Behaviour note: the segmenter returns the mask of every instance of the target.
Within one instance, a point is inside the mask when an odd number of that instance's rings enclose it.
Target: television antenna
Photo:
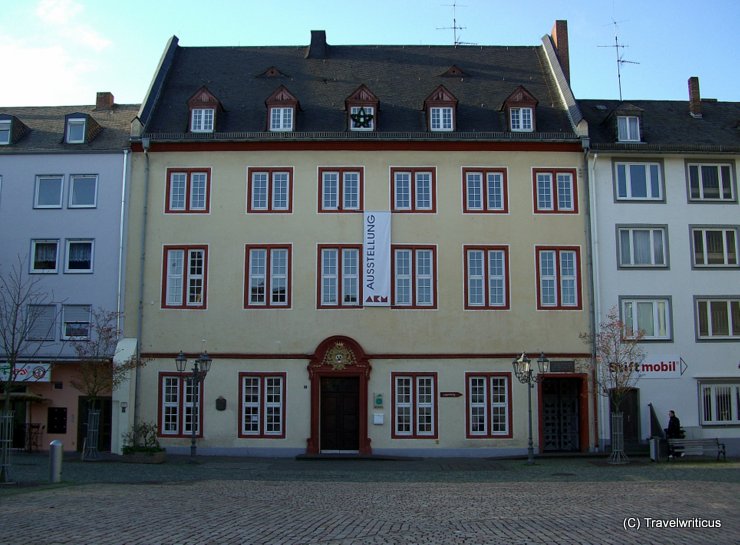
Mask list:
[[[597,46],[600,47],[609,47],[615,49],[617,66],[619,97],[620,103],[622,100],[621,70],[621,65],[626,63],[631,64],[641,64],[637,62],[623,59],[621,50],[629,46],[619,43],[617,21],[612,21],[614,28],[614,39],[615,43],[612,45]]]
[[[452,7],[453,9],[453,23],[451,27],[437,27],[437,30],[453,30],[453,46],[464,45],[476,45],[469,42],[463,42],[459,40],[458,31],[467,29],[467,27],[458,26],[456,18],[456,11],[457,7],[468,7],[465,5],[458,5],[456,0],[451,4],[446,4],[443,6]]]

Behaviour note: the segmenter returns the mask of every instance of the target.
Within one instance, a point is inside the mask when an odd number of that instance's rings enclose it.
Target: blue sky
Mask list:
[[[702,96],[727,101],[740,101],[740,39],[740,0],[553,0],[375,0],[371,2],[336,0],[132,0],[121,2],[88,0],[4,0],[0,14],[0,52],[3,80],[0,90],[0,106],[93,104],[96,91],[112,91],[118,103],[141,103],[168,38],[175,34],[183,46],[307,45],[312,29],[326,30],[328,43],[339,45],[376,44],[453,44],[453,3],[458,4],[455,12],[460,41],[481,45],[539,45],[557,18],[568,20],[571,60],[571,83],[577,98],[619,98],[615,53],[614,42],[616,20],[622,58],[640,64],[622,64],[623,99],[687,100],[687,78],[699,76]]]

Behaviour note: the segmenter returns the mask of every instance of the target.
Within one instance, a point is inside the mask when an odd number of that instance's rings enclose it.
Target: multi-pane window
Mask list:
[[[269,111],[270,131],[292,131],[293,127],[294,107],[270,107]]]
[[[533,131],[533,110],[529,107],[523,108],[510,108],[510,121],[511,131],[525,132],[529,132]]]
[[[736,383],[701,383],[701,425],[736,425],[740,424],[740,384]]]
[[[454,128],[454,122],[453,107],[431,107],[429,111],[430,119],[430,127],[432,131],[452,131]]]
[[[319,246],[319,296],[318,307],[325,308],[356,307],[361,306],[361,267],[360,262],[361,250],[359,246]]]
[[[292,187],[293,169],[289,167],[283,168],[248,168],[247,212],[252,213],[288,213],[292,211]]]
[[[191,115],[191,132],[214,132],[214,126],[215,110],[211,108],[193,108]]]
[[[509,309],[508,263],[508,247],[484,246],[479,247],[467,246],[464,248],[465,260],[465,309]]]
[[[86,123],[86,119],[82,118],[72,118],[67,120],[66,135],[66,143],[71,144],[80,143],[84,143],[85,139]]]
[[[319,168],[319,212],[357,212],[362,210],[363,172],[361,168],[330,168]]]
[[[392,272],[393,276],[392,297],[392,306],[399,308],[436,308],[436,249],[432,247],[407,247],[393,245],[392,250]]]
[[[160,373],[159,407],[159,435],[173,437],[191,437],[194,428],[197,437],[202,437],[202,414],[198,414],[198,408],[203,406],[203,380],[194,385],[189,375],[172,373]]]
[[[503,212],[508,212],[508,200],[506,178],[506,169],[463,169],[464,213]]]
[[[661,169],[659,163],[638,163],[618,162],[615,164],[616,178],[616,196],[617,200],[663,200],[663,186],[661,178]]]
[[[193,213],[205,213],[209,212],[210,196],[210,169],[167,169],[166,204],[165,209],[166,213],[178,213],[182,212]]]
[[[536,247],[536,262],[537,268],[538,294],[537,308],[541,310],[577,310],[582,308],[581,298],[580,249],[576,247]]]
[[[240,373],[240,428],[239,437],[268,438],[285,438],[285,374]]]
[[[392,437],[397,438],[437,438],[436,374],[400,374],[392,373],[393,428]]]
[[[436,208],[435,169],[425,168],[391,168],[392,212],[434,212]]]
[[[696,267],[705,267],[709,268],[716,267],[738,267],[738,227],[704,228],[692,227],[691,231],[693,264]]]
[[[27,308],[27,314],[28,340],[45,341],[55,339],[55,323],[57,311],[56,305],[29,305]]]
[[[91,315],[91,305],[62,305],[62,332],[61,337],[63,340],[70,339],[90,339]]]
[[[630,142],[640,142],[640,119],[636,116],[617,116],[618,136],[618,141],[623,142],[629,141]]]
[[[11,121],[0,120],[0,145],[6,145],[10,144],[11,136],[11,128],[12,124]]]
[[[374,106],[352,106],[350,109],[350,130],[355,131],[373,131],[375,128],[375,110]]]
[[[654,267],[666,267],[668,262],[667,255],[667,234],[666,227],[658,226],[618,226],[617,230],[619,265],[621,267],[647,268]]]
[[[506,437],[512,437],[510,402],[511,375],[502,373],[466,373],[467,383],[467,438]]]
[[[32,247],[31,249],[32,257],[30,273],[56,273],[58,269],[58,256],[59,240],[32,240]]]
[[[246,245],[245,249],[246,259],[246,275],[245,298],[244,302],[245,308],[289,308],[291,303],[290,291],[291,281],[291,246],[276,246],[272,245],[264,246]]]
[[[534,183],[535,213],[578,213],[577,199],[576,178],[576,170],[533,169]]]
[[[206,309],[207,271],[208,262],[207,255],[207,246],[164,246],[164,267],[162,297],[162,308],[199,309]]]
[[[689,201],[735,201],[736,199],[732,177],[732,165],[728,164],[696,163],[688,163],[687,166],[688,173]]]
[[[69,208],[92,208],[96,206],[97,198],[97,185],[98,177],[95,175],[70,175],[69,204]]]
[[[89,273],[93,272],[93,252],[94,242],[91,240],[66,240],[66,247],[65,273]]]
[[[63,176],[59,175],[45,175],[36,177],[34,204],[34,208],[62,208],[62,202]]]
[[[735,340],[740,339],[740,297],[727,298],[718,297],[714,298],[696,298],[696,320],[698,331],[698,338],[708,340]]]
[[[669,298],[621,298],[621,304],[622,320],[624,324],[624,334],[626,338],[634,338],[642,335],[642,340],[670,340],[672,336],[670,302]]]

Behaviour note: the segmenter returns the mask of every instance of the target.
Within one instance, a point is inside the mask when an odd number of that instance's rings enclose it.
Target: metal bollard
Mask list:
[[[57,483],[61,482],[63,447],[62,441],[58,440],[54,440],[50,442],[49,451],[50,459],[49,463],[50,471],[50,483]]]

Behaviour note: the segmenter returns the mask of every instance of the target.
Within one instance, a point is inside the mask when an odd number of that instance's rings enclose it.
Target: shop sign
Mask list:
[[[14,372],[13,382],[50,382],[51,376],[51,364],[45,363],[16,363]],[[7,382],[10,374],[10,364],[3,361],[0,365],[0,382]]]
[[[364,306],[390,306],[391,266],[390,262],[391,246],[391,212],[364,212],[363,231],[363,276]]]

